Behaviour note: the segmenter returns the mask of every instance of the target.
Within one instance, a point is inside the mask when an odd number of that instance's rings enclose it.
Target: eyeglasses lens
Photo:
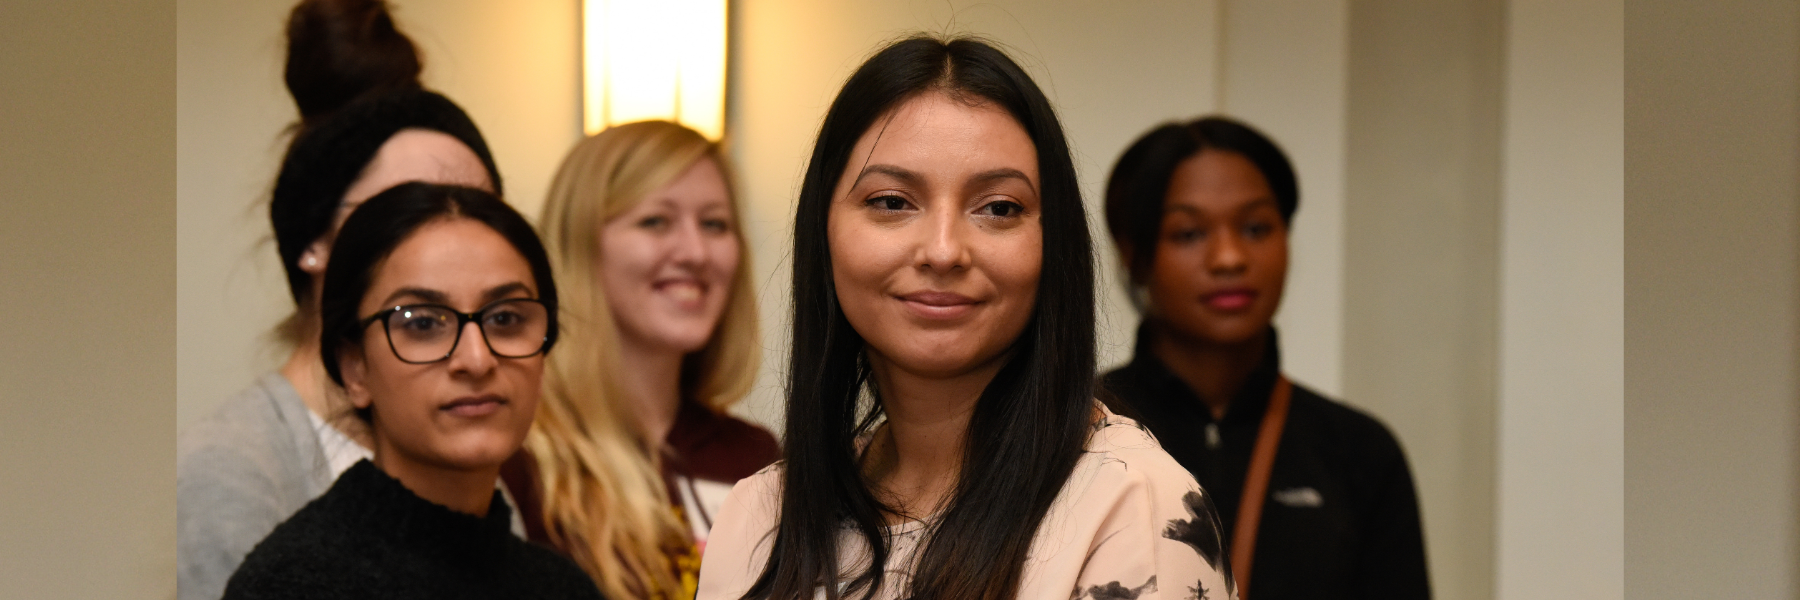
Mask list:
[[[393,350],[400,359],[410,362],[429,362],[443,359],[454,349],[461,334],[458,315],[447,308],[434,306],[415,306],[393,311],[386,324]],[[504,357],[523,357],[535,354],[542,348],[548,327],[547,311],[542,304],[528,300],[500,302],[489,306],[475,316],[490,350],[496,355]]]

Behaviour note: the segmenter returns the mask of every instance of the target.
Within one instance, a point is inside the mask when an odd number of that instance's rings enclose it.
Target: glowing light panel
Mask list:
[[[583,0],[584,131],[590,135],[612,125],[647,119],[663,119],[679,122],[715,140],[723,135],[727,23],[727,0]]]

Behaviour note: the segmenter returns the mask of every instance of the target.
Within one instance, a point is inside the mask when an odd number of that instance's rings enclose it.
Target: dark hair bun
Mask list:
[[[386,2],[382,0],[302,0],[290,14],[287,26],[288,52],[285,70],[285,82],[298,107],[303,127],[311,124],[370,91],[420,86],[421,59],[413,42],[396,28]]]

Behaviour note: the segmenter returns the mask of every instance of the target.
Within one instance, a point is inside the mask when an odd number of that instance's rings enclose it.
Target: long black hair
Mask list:
[[[467,218],[489,227],[503,237],[525,259],[530,268],[537,290],[536,298],[546,306],[550,321],[544,351],[549,352],[558,334],[557,316],[558,296],[547,253],[531,225],[503,200],[483,190],[458,186],[410,182],[391,187],[358,206],[347,219],[332,248],[320,300],[321,319],[320,356],[333,383],[344,385],[338,355],[343,345],[360,342],[365,332],[359,308],[380,264],[405,240],[427,223],[450,218]],[[370,415],[363,409],[357,413],[366,423]]]
[[[1153,264],[1169,186],[1175,171],[1183,161],[1205,150],[1237,153],[1250,161],[1265,179],[1276,202],[1283,224],[1290,226],[1299,202],[1297,178],[1289,160],[1277,144],[1251,126],[1226,117],[1210,116],[1183,123],[1165,123],[1146,133],[1128,147],[1110,173],[1105,195],[1105,216],[1111,238],[1128,261],[1129,286],[1142,284]]]
[[[907,100],[926,93],[946,93],[959,100],[990,104],[1010,114],[1028,134],[1037,150],[1042,207],[1043,263],[1032,318],[1011,348],[1010,358],[980,395],[968,425],[960,474],[950,500],[926,535],[907,596],[947,600],[1010,598],[1015,594],[1033,536],[1084,449],[1092,414],[1095,330],[1091,239],[1069,148],[1050,103],[1029,76],[1005,54],[980,40],[913,37],[892,44],[871,57],[847,80],[826,115],[803,181],[795,220],[792,338],[787,384],[786,435],[781,512],[770,560],[746,598],[810,598],[822,586],[828,599],[879,592],[890,547],[882,515],[891,510],[873,495],[860,467],[857,437],[868,434],[883,414],[879,391],[873,388],[863,337],[850,326],[836,297],[827,232],[828,207],[855,143],[875,122]],[[839,591],[839,536],[847,525],[865,540],[873,559]]]

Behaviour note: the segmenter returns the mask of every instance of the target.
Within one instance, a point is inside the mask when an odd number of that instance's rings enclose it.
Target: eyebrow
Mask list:
[[[1034,184],[1024,173],[1016,169],[1003,167],[985,171],[974,176],[972,182],[986,184],[1008,179],[1016,179],[1022,182],[1030,188],[1035,195],[1037,191]]]
[[[865,176],[871,174],[881,174],[896,178],[906,185],[917,187],[924,187],[924,177],[919,173],[893,165],[883,164],[872,164],[865,167],[851,187],[858,185]],[[977,173],[969,180],[976,184],[990,184],[1000,180],[1017,179],[1031,188],[1033,193],[1037,192],[1034,184],[1024,173],[1015,168],[1003,167]]]
[[[449,296],[441,291],[427,288],[413,287],[404,287],[397,290],[382,301],[382,305],[391,305],[400,299],[408,296],[417,298],[428,303],[449,304]],[[483,305],[519,291],[529,292],[531,288],[522,282],[515,281],[492,287],[484,291],[481,296]]]
[[[1266,205],[1279,211],[1280,207],[1276,200],[1266,196],[1252,201],[1238,208],[1237,212],[1242,213],[1262,207]],[[1202,214],[1202,211],[1196,207],[1188,204],[1176,203],[1165,203],[1164,213],[1175,212],[1179,211],[1197,214]]]

